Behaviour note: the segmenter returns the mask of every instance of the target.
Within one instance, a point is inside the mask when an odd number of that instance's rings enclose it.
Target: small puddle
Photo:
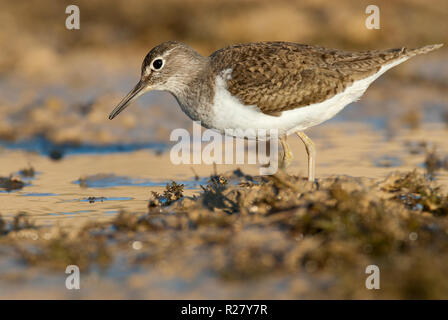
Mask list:
[[[0,141],[0,147],[15,150],[23,150],[44,155],[56,160],[60,159],[64,156],[68,155],[91,154],[104,154],[124,152],[131,152],[146,149],[156,150],[158,152],[163,152],[168,149],[168,144],[155,142],[141,143],[109,144],[105,145],[99,144],[84,144],[68,143],[58,144],[53,142],[42,136],[36,136],[30,139],[15,141]]]
[[[94,211],[92,210],[80,210],[76,211],[61,212],[53,213],[49,213],[48,215],[54,216],[71,215],[75,215],[83,213],[89,213]]]
[[[381,167],[385,168],[398,167],[403,165],[403,163],[402,159],[399,158],[394,156],[385,155],[375,159],[373,162],[375,167]]]
[[[119,176],[112,174],[97,174],[81,178],[72,183],[77,184],[83,188],[107,188],[123,186],[132,186],[155,187],[163,187],[167,185],[170,181],[155,182],[147,179],[143,179],[133,178],[125,176]],[[200,185],[206,184],[209,179],[208,177],[206,178],[195,179],[180,181],[175,181],[179,184],[184,184],[186,189],[192,189],[199,188]]]
[[[120,212],[120,210],[107,210],[102,212],[105,214],[113,214],[113,215],[121,213]]]
[[[90,197],[86,198],[78,200],[78,201],[83,202],[87,202],[92,203],[110,201],[125,201],[132,200],[135,198],[129,197]]]
[[[30,197],[44,197],[59,196],[59,194],[51,193],[24,193],[26,194],[21,194],[21,196]]]

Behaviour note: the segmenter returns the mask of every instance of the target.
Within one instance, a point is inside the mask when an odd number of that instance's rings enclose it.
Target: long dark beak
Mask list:
[[[121,112],[134,100],[145,92],[147,88],[143,82],[139,81],[137,84],[121,101],[114,109],[110,114],[109,117],[110,120],[114,119],[117,115]]]

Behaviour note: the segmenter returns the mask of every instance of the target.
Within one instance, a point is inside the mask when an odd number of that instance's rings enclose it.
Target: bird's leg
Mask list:
[[[266,156],[269,160],[267,163],[263,164],[262,163],[262,167],[269,168],[271,163],[270,158],[271,152],[270,147],[270,143],[268,142],[266,142],[266,144],[265,148]],[[257,145],[257,152],[260,152],[258,148],[260,148],[260,144],[258,142]]]
[[[293,157],[293,155],[287,142],[287,137],[285,136],[283,136],[279,138],[281,145],[282,145],[283,153],[279,166],[281,169],[285,169],[292,161]]]
[[[308,181],[313,181],[314,183],[315,177],[315,163],[316,153],[313,141],[303,132],[301,131],[296,132],[296,133],[300,138],[304,144],[308,155]]]

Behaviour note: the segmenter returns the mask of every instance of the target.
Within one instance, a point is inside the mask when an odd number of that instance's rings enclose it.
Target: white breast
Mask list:
[[[266,130],[275,129],[279,130],[278,135],[288,135],[297,131],[301,131],[321,123],[333,117],[347,105],[359,99],[371,83],[386,71],[409,58],[405,57],[394,62],[383,66],[377,73],[361,80],[355,82],[340,93],[325,101],[296,109],[282,112],[281,116],[272,116],[262,113],[257,106],[253,105],[248,106],[243,104],[227,90],[225,79],[231,76],[231,70],[227,70],[221,75],[216,77],[215,88],[215,94],[212,108],[214,113],[212,127],[223,133],[227,129],[240,129],[244,130],[251,129],[262,129]]]

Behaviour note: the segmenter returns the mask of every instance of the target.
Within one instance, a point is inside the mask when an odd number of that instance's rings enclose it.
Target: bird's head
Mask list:
[[[147,92],[153,90],[163,90],[171,92],[175,95],[184,91],[186,86],[204,69],[208,59],[202,56],[189,46],[180,42],[170,41],[161,44],[153,48],[146,56],[142,64],[140,81],[137,84],[120,102],[109,115],[110,121],[114,118],[130,104],[133,100]]]

